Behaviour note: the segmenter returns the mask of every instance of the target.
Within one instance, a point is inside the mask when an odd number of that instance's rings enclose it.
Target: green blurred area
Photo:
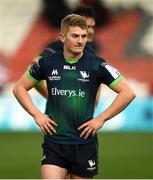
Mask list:
[[[113,178],[122,179],[138,179],[136,178],[142,179],[153,178],[153,133],[132,133],[107,132],[103,133],[100,133],[98,137],[99,139],[99,175],[94,178],[105,178],[115,179]],[[40,161],[42,152],[41,145],[44,136],[40,133],[28,133],[18,132],[12,133],[8,132],[2,133],[1,131],[0,136],[0,178],[7,179],[12,178],[16,179],[23,178],[31,179],[40,178]]]

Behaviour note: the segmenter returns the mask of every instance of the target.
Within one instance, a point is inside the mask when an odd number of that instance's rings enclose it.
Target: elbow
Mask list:
[[[128,96],[131,102],[132,101],[136,98],[136,95],[134,91],[130,91],[129,93],[128,91]]]
[[[13,91],[14,97],[16,94],[16,86],[15,88],[14,86]]]
[[[136,94],[134,92],[133,94],[133,99],[137,98],[136,97]]]
[[[15,97],[16,97],[18,89],[16,85],[13,89],[13,93]]]

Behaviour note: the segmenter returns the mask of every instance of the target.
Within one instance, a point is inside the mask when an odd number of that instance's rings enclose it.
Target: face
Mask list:
[[[67,32],[63,34],[63,33],[60,34],[60,38],[61,40],[64,44],[64,50],[67,50],[65,51],[73,54],[77,54],[75,55],[82,53],[86,43],[87,39],[87,33],[86,29],[83,29],[79,27],[69,27],[68,31]]]
[[[92,18],[86,18],[86,20],[88,28],[88,37],[87,41],[90,42],[94,41],[93,40],[95,29],[95,20]]]

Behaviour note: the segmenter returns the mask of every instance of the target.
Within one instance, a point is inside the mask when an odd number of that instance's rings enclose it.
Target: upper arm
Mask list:
[[[97,70],[96,75],[97,73],[96,77],[98,82],[101,83],[105,84],[106,85],[110,88],[113,89],[119,82],[123,80],[123,78],[118,70],[105,62],[104,62],[100,64]]]
[[[133,91],[125,79],[123,79],[119,82],[113,87],[111,89],[115,92],[119,94],[120,92],[124,92],[128,94],[126,95],[130,95],[133,94],[134,96],[134,92]]]
[[[128,93],[126,94],[130,96],[135,96],[135,94],[131,88],[130,87],[126,80],[123,77],[118,70],[105,62],[103,63],[99,66],[98,73],[100,81],[100,82],[105,84],[115,92],[119,94],[121,92],[127,92],[124,94]]]
[[[36,84],[37,83],[35,83],[29,79],[27,75],[26,76],[26,72],[17,82],[16,84],[16,88],[19,87],[21,87],[27,90],[27,91],[33,88]]]

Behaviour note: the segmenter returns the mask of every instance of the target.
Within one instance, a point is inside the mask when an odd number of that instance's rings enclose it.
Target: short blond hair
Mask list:
[[[68,15],[64,18],[63,19],[61,22],[61,33],[65,33],[69,30],[67,29],[72,26],[73,27],[80,27],[82,29],[86,29],[84,30],[88,31],[88,29],[85,17],[79,15],[73,14],[69,14],[71,15]]]

